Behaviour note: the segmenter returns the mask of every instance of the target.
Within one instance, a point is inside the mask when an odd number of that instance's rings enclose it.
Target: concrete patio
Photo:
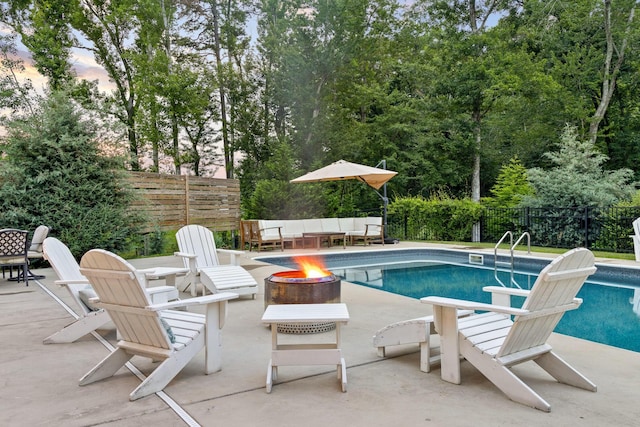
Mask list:
[[[227,322],[223,330],[223,370],[211,375],[203,375],[203,354],[196,356],[162,392],[130,403],[128,396],[141,380],[124,368],[111,378],[80,388],[77,380],[109,353],[105,344],[115,345],[115,331],[105,331],[96,336],[89,335],[72,344],[42,344],[43,339],[72,321],[72,317],[55,298],[77,310],[66,291],[52,283],[57,278],[51,269],[34,270],[47,277],[28,286],[0,278],[0,340],[5,343],[0,353],[1,401],[0,426],[86,426],[93,425],[136,426],[140,425],[171,426],[195,425],[258,426],[442,426],[534,426],[637,426],[640,422],[640,354],[558,334],[553,335],[550,342],[561,356],[599,386],[595,393],[559,384],[531,362],[513,369],[552,405],[552,412],[546,413],[512,402],[468,363],[462,362],[462,385],[454,385],[441,381],[439,366],[426,374],[419,370],[418,346],[403,346],[389,349],[387,358],[379,358],[372,346],[372,336],[376,330],[390,323],[430,314],[430,308],[414,299],[342,282],[342,301],[348,305],[351,320],[342,330],[343,354],[347,364],[348,391],[343,394],[333,366],[282,367],[272,393],[266,394],[265,381],[271,346],[270,332],[260,321],[264,309],[263,294],[264,279],[282,268],[257,261],[252,258],[266,253],[245,252],[241,262],[259,282],[260,292],[255,300],[245,297],[230,302]],[[136,267],[182,266],[176,257],[131,260]],[[134,357],[133,364],[145,374],[154,367],[151,361]],[[383,247],[389,249],[419,245],[402,243]],[[343,250],[367,250],[360,246]],[[323,338],[308,335],[309,340]]]

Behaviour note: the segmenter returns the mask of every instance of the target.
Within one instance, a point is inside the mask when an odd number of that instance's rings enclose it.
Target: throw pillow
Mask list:
[[[166,331],[168,336],[171,343],[175,343],[176,342],[175,337],[172,330],[170,326],[166,321],[165,319],[161,318],[161,322]]]
[[[78,294],[80,299],[87,307],[91,311],[97,311],[101,309],[95,305],[91,300],[92,298],[96,298],[98,297],[96,293],[90,285],[88,286],[80,290],[79,290]]]

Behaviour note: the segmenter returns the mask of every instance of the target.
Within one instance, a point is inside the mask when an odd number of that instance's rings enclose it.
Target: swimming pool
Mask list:
[[[483,286],[499,284],[496,279],[509,286],[511,270],[499,269],[497,279],[494,273],[494,254],[447,249],[399,249],[377,251],[319,254],[318,256],[333,273],[350,282],[388,292],[418,299],[425,296],[436,295],[490,303],[491,295],[481,290]],[[555,332],[635,351],[640,353],[640,268],[626,267],[596,263],[598,270],[584,285],[578,295],[584,302],[580,308],[566,313],[556,328]],[[522,289],[529,289],[535,281],[538,273],[549,263],[551,259],[526,256],[516,258],[514,264],[514,280]],[[292,256],[266,256],[255,259],[281,266],[296,269],[297,265]],[[524,299],[513,297],[512,304],[518,307]],[[499,256],[498,261],[508,261],[507,257]],[[470,254],[473,258],[470,264]]]

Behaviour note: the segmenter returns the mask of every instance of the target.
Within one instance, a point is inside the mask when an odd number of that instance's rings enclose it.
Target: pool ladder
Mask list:
[[[520,285],[516,281],[514,277],[514,250],[526,236],[527,242],[527,253],[531,254],[530,243],[530,234],[526,231],[519,237],[515,243],[513,241],[513,234],[511,231],[507,231],[494,247],[494,276],[496,280],[501,286],[506,287],[506,285],[502,282],[498,276],[498,267],[500,266],[509,268],[510,272],[510,283],[520,289],[521,289]],[[500,243],[501,245],[508,236],[510,240],[510,256],[509,261],[498,261],[498,250]]]

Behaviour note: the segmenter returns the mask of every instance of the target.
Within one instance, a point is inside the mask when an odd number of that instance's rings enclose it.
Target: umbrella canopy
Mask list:
[[[377,190],[381,188],[387,181],[397,174],[397,172],[340,160],[329,165],[289,181],[293,183],[330,181],[355,179],[362,182]]]

